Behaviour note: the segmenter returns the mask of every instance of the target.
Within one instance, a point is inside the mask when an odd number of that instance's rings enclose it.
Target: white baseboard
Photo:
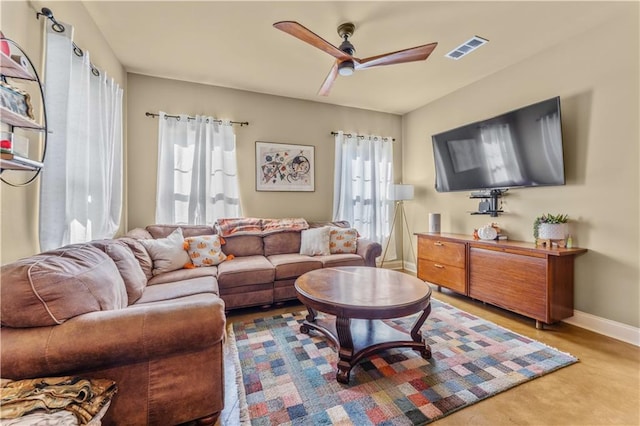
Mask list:
[[[574,309],[574,315],[562,321],[563,322],[601,334],[636,346],[640,346],[640,328],[635,327],[580,311]],[[390,263],[394,263],[393,269],[399,269],[401,267],[416,274],[417,270],[415,262],[407,262],[395,261]],[[385,261],[385,266],[388,264]]]
[[[394,269],[401,270],[402,268],[402,261],[400,260],[394,260],[392,261],[385,261],[383,267],[385,269]],[[380,267],[380,262],[378,262],[377,266]]]
[[[417,273],[417,268],[415,263],[413,262],[404,261],[403,264],[403,269],[415,273]]]
[[[636,346],[640,346],[640,328],[635,327],[580,311],[574,309],[574,315],[562,321],[594,332],[619,340],[632,344]]]

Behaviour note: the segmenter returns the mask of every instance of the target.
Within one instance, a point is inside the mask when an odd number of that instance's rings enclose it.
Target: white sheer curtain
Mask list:
[[[335,135],[335,156],[333,220],[348,220],[359,232],[362,236],[380,243],[384,244],[390,233],[391,218],[393,203],[391,190],[393,181],[393,153],[392,138],[386,138],[378,136],[363,136],[353,135],[349,136],[340,131]],[[391,252],[388,257],[396,257]]]
[[[45,98],[49,131],[47,152],[42,173],[40,192],[40,208],[39,233],[41,250],[48,250],[67,244],[112,237],[119,229],[122,209],[122,146],[123,142],[122,115],[123,89],[103,72],[92,68],[89,54],[73,48],[73,26],[64,23],[65,31],[61,33],[55,32],[47,25],[45,76]]]
[[[187,115],[180,115],[179,119],[168,117],[166,113],[160,111],[158,133],[158,162],[156,223],[187,224],[213,224],[218,217],[242,217],[242,211],[239,198],[235,134],[231,123],[218,121],[211,117],[199,116],[190,119]]]
[[[542,136],[542,143],[545,156],[549,166],[547,169],[553,176],[554,181],[559,181],[563,179],[563,157],[561,137],[561,128],[560,117],[558,113],[553,113],[540,118],[540,125]]]

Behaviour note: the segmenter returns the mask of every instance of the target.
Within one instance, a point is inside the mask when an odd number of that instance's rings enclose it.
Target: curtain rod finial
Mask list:
[[[57,32],[61,33],[65,31],[65,27],[61,24],[57,22],[57,21],[54,17],[53,13],[50,8],[44,7],[43,7],[40,12],[36,12],[36,19],[39,19],[40,16],[43,16],[50,20],[53,24],[52,25],[52,29]]]
[[[44,7],[40,10],[42,11],[38,13],[38,16],[41,15],[53,20],[54,19],[52,11],[48,8]]]

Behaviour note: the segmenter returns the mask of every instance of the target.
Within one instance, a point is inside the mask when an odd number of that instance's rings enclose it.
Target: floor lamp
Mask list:
[[[414,186],[407,184],[394,184],[392,189],[393,193],[393,198],[395,202],[395,206],[391,228],[391,231],[384,250],[382,260],[380,267],[383,267],[386,255],[392,236],[395,231],[395,225],[398,214],[402,216],[401,220],[406,228],[408,234],[410,238],[410,245],[414,260],[415,262],[415,253],[404,208],[404,201],[414,199]],[[404,254],[402,260],[403,270],[404,268]]]

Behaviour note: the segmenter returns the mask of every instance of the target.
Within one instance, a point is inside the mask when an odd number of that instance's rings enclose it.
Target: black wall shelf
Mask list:
[[[468,197],[472,199],[483,199],[479,204],[478,210],[470,213],[472,215],[488,215],[491,217],[496,217],[504,211],[499,208],[499,200],[508,189],[493,189],[489,191],[484,191],[474,192]]]
[[[22,48],[12,40],[1,36],[0,40],[5,48],[9,47],[10,53],[14,53],[27,61],[25,67],[4,51],[0,51],[0,81],[11,86],[10,80],[14,79],[24,82],[33,82],[37,88],[23,86],[25,93],[30,92],[27,96],[27,102],[39,102],[41,109],[41,120],[36,120],[29,116],[18,113],[4,106],[0,106],[0,118],[1,128],[3,132],[13,133],[20,130],[41,132],[40,141],[41,145],[39,158],[35,159],[12,152],[2,152],[0,160],[0,181],[12,186],[24,186],[34,181],[41,171],[46,153],[48,132],[46,108],[44,100],[44,89],[43,84],[32,62]],[[13,183],[6,179],[3,172],[13,170],[35,172],[30,178],[20,183]],[[40,96],[31,97],[35,92]]]

